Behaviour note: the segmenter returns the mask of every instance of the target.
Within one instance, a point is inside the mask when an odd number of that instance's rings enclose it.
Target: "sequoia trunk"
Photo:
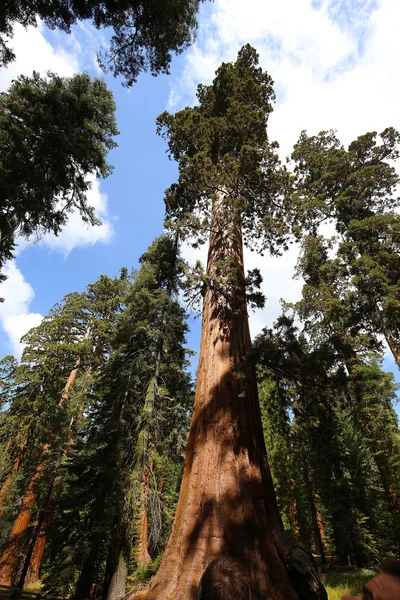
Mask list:
[[[148,550],[149,541],[148,538],[148,507],[149,481],[149,474],[147,466],[145,466],[142,476],[141,491],[140,512],[138,522],[138,539],[136,551],[136,558],[138,566],[145,566],[151,563],[151,557]]]
[[[303,455],[305,480],[311,514],[314,533],[315,551],[321,557],[321,561],[324,565],[326,563],[323,540],[325,536],[323,531],[321,515],[316,500],[312,479],[310,466],[307,458]]]
[[[8,586],[15,584],[18,577],[18,572],[20,567],[21,551],[27,540],[28,528],[31,517],[31,513],[36,501],[36,489],[37,482],[43,474],[44,468],[43,463],[40,463],[24,497],[20,511],[15,521],[4,550],[0,560],[0,584]]]
[[[243,256],[240,217],[232,212],[232,205],[223,194],[219,194],[213,205],[207,270],[208,288],[204,299],[201,344],[194,411],[187,446],[184,473],[173,529],[159,570],[146,591],[135,595],[134,599],[163,600],[195,600],[201,575],[209,563],[220,554],[233,556],[242,562],[250,574],[253,599],[294,600],[300,597],[295,590],[279,553],[291,554],[292,550],[286,543],[278,511],[264,445],[255,370],[244,363],[251,349],[251,344],[245,300]],[[277,550],[276,541],[282,546]]]

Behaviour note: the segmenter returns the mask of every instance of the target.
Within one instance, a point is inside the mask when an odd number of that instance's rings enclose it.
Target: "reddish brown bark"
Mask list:
[[[294,489],[295,483],[293,479],[290,479],[288,483],[289,508],[290,522],[292,526],[292,530],[296,536],[300,536],[300,527],[299,523],[297,519],[297,503],[296,498],[294,494]]]
[[[20,563],[20,554],[23,546],[26,541],[26,537],[29,524],[31,517],[31,513],[36,501],[36,486],[38,481],[43,474],[45,464],[41,463],[37,468],[23,500],[21,508],[14,524],[8,539],[7,545],[0,559],[0,584],[9,586],[15,583]]]
[[[306,457],[304,464],[305,481],[308,495],[314,532],[315,551],[321,558],[322,563],[326,563],[324,548],[324,541],[325,535],[323,529],[321,516],[317,502],[315,497],[315,493],[312,478],[310,466],[307,458]]]
[[[29,485],[20,510],[8,539],[7,545],[0,560],[0,585],[10,585],[15,584],[19,577],[18,575],[21,569],[21,551],[27,536],[29,524],[31,519],[32,509],[36,505],[37,496],[36,487],[38,482],[44,473],[46,465],[45,458],[49,450],[49,446],[47,443],[43,449],[41,462],[37,467],[34,475]],[[27,574],[29,574],[29,583],[36,583],[39,579],[39,570],[46,542],[46,531],[51,521],[55,508],[54,506],[49,506],[44,509],[47,515],[40,527],[41,530],[33,547]],[[81,361],[79,356],[76,361],[74,369],[70,372],[59,402],[60,407],[64,405],[68,400],[70,396],[71,388],[75,381],[78,374]],[[86,331],[84,339],[88,339],[90,334],[90,326]],[[33,529],[35,530],[36,523]]]
[[[10,471],[7,476],[0,490],[0,506],[6,496],[10,488],[14,473],[18,472],[23,462],[24,455],[26,447],[25,443],[20,446],[17,456],[14,461]]]
[[[36,541],[33,548],[32,554],[25,579],[25,585],[37,583],[39,580],[39,573],[42,559],[47,540],[47,532],[52,520],[56,506],[53,502],[47,509],[45,514],[41,520],[40,530]],[[35,527],[40,525],[36,522]]]
[[[151,557],[148,551],[148,510],[146,506],[142,512],[139,524],[140,530],[140,534],[139,547],[137,553],[137,562],[139,566],[147,565],[151,563]]]
[[[146,467],[142,473],[140,513],[138,521],[138,539],[136,551],[136,558],[138,566],[144,566],[151,563],[151,557],[148,550],[148,489],[149,485],[148,478],[148,471]]]
[[[194,411],[188,441],[183,479],[173,529],[159,570],[146,591],[134,596],[135,600],[195,600],[200,579],[207,565],[220,554],[228,554],[240,560],[249,572],[252,584],[252,599],[295,600],[300,597],[295,591],[280,554],[286,559],[294,549],[286,542],[278,512],[265,450],[255,374],[255,369],[248,367],[240,375],[234,369],[247,358],[251,349],[251,342],[244,297],[244,276],[241,231],[239,218],[232,219],[232,213],[223,195],[214,201],[207,269],[210,283],[204,299],[201,344]],[[218,291],[222,280],[216,278],[217,274],[224,275],[221,261],[229,261],[231,278],[227,282],[223,293]]]

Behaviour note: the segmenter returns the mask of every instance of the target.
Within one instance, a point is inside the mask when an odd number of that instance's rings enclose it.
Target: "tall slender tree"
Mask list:
[[[108,598],[117,599],[124,595],[129,562],[140,564],[147,549],[151,558],[162,549],[165,534],[160,527],[168,525],[169,516],[164,512],[171,509],[176,498],[168,498],[171,464],[178,471],[182,462],[182,445],[185,441],[192,394],[184,344],[187,328],[185,314],[177,299],[182,267],[176,239],[161,235],[140,259],[141,265],[126,299],[126,308],[119,318],[110,356],[92,387],[92,403],[88,409],[87,422],[80,432],[76,446],[70,457],[66,477],[67,484],[55,517],[49,559],[50,564],[45,584],[52,591],[59,589],[74,593],[77,598],[87,598],[94,576],[105,580],[104,591]]]
[[[40,399],[40,404],[35,411],[36,395],[31,393],[22,398],[24,418],[18,425],[17,439],[25,431],[24,458],[17,467],[23,470],[21,485],[26,485],[25,492],[22,487],[23,500],[8,538],[1,560],[1,582],[7,584],[14,583],[22,587],[25,581],[37,581],[48,529],[55,507],[53,496],[61,485],[60,464],[74,439],[76,423],[82,416],[86,399],[70,396],[79,373],[94,373],[109,351],[110,334],[121,305],[121,295],[125,282],[119,278],[113,280],[102,276],[98,282],[89,286],[86,293],[68,295],[62,305],[55,307],[38,328],[31,331],[24,338],[27,343],[20,370]],[[18,393],[10,406],[9,431],[12,440],[12,415],[20,406],[21,399]],[[39,428],[33,425],[38,420],[43,422]],[[10,474],[17,470],[14,462]],[[67,371],[69,365],[73,367],[71,371]],[[10,475],[3,486],[7,485]]]
[[[183,479],[173,530],[159,570],[147,590],[134,598],[189,600],[195,598],[200,578],[208,563],[221,554],[230,554],[242,561],[251,578],[252,597],[261,599],[267,595],[272,599],[325,598],[326,594],[318,578],[311,555],[301,544],[285,534],[277,505],[265,451],[255,371],[252,367],[237,371],[251,350],[246,301],[246,279],[243,266],[242,227],[245,241],[252,247],[257,240],[261,247],[275,253],[287,243],[284,213],[285,188],[288,184],[287,173],[279,167],[274,145],[268,142],[266,126],[274,97],[271,78],[259,67],[257,52],[247,45],[240,51],[236,62],[221,65],[212,84],[198,87],[199,106],[184,109],[173,116],[166,112],[158,118],[158,126],[168,140],[170,153],[179,163],[179,181],[166,193],[167,217],[199,236],[210,235],[207,271],[204,281],[204,298],[201,345],[194,412],[189,435]]]

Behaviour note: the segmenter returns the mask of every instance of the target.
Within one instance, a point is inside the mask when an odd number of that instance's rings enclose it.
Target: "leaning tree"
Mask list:
[[[208,564],[220,554],[229,554],[242,562],[251,575],[252,598],[277,600],[326,598],[326,593],[318,578],[311,555],[305,547],[284,532],[276,501],[264,444],[255,371],[246,361],[251,349],[246,301],[258,295],[249,292],[249,285],[258,279],[256,272],[245,278],[243,262],[242,228],[246,245],[277,253],[287,245],[286,200],[290,180],[286,171],[280,167],[274,144],[268,141],[266,127],[274,95],[271,77],[258,66],[258,54],[248,45],[242,48],[235,63],[221,64],[212,85],[198,87],[199,106],[185,109],[174,115],[165,113],[158,118],[158,129],[168,140],[170,153],[179,163],[179,180],[166,192],[167,218],[179,223],[180,230],[204,239],[205,233],[209,231],[209,248],[207,270],[202,282],[204,298],[201,345],[194,412],[188,440],[184,472],[173,530],[159,570],[147,589],[134,598],[188,600],[195,598],[200,578]]]

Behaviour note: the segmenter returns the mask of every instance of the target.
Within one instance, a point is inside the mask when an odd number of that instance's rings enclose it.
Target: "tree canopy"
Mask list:
[[[100,0],[90,0],[83,2],[76,0],[40,0],[33,3],[28,0],[4,1],[0,9],[0,65],[6,65],[16,58],[6,38],[12,37],[14,23],[20,23],[25,26],[31,25],[36,26],[38,18],[43,20],[50,29],[57,28],[69,33],[72,25],[82,20],[90,20],[96,28],[111,28],[113,32],[109,49],[102,51],[99,56],[99,63],[105,71],[110,71],[115,75],[122,75],[127,86],[133,85],[141,71],[149,70],[152,74],[167,73],[173,53],[181,53],[191,42],[197,26],[196,16],[201,0]]]
[[[66,223],[72,211],[77,211],[84,222],[93,225],[100,223],[87,199],[87,193],[91,186],[90,177],[107,177],[113,169],[106,161],[107,153],[117,145],[113,138],[118,132],[116,125],[114,100],[104,81],[97,79],[92,80],[87,74],[79,74],[67,79],[51,73],[46,79],[35,72],[32,77],[21,76],[14,81],[8,91],[0,94],[0,269],[13,255],[17,236],[27,238],[31,235],[52,232],[57,235]]]

